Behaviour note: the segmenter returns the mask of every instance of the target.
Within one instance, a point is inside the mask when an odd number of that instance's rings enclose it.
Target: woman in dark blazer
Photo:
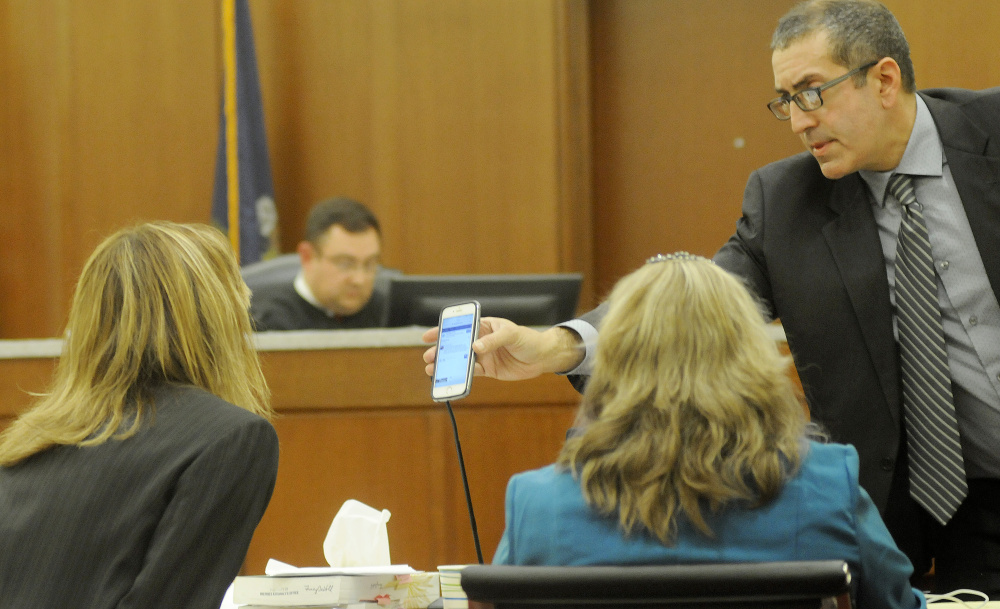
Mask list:
[[[278,443],[270,418],[269,394],[251,338],[248,292],[230,248],[220,232],[210,227],[159,222],[122,230],[99,245],[84,267],[74,295],[62,353],[49,391],[41,396],[0,435],[0,606],[23,608],[80,607],[97,608],[154,607],[217,608],[244,559],[252,534],[269,501],[277,473]]]

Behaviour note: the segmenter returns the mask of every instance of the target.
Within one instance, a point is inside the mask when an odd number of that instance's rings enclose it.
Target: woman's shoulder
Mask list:
[[[522,492],[536,489],[550,494],[560,486],[567,485],[577,485],[572,475],[567,469],[551,464],[540,468],[526,471],[515,474],[511,477],[509,485]]]
[[[521,481],[535,483],[546,483],[558,478],[566,472],[554,464],[550,464],[539,468],[525,471],[514,474],[511,478]]]
[[[189,385],[168,384],[157,388],[153,394],[155,405],[150,422],[153,428],[159,428],[162,432],[171,431],[180,441],[189,442],[197,438],[210,442],[236,434],[251,436],[265,442],[277,438],[273,426],[263,417],[235,405],[201,388]]]
[[[187,416],[193,416],[209,420],[220,419],[226,421],[247,421],[264,420],[260,416],[245,409],[237,406],[197,386],[180,384],[164,384],[152,391],[157,411],[172,410],[182,412]]]
[[[814,440],[807,441],[806,456],[825,461],[831,461],[858,460],[858,455],[857,450],[852,445],[833,442],[825,442]]]
[[[859,460],[857,450],[851,445],[836,443],[825,443],[814,441],[809,441],[804,452],[801,469],[800,476],[815,477],[821,477],[833,479],[846,477],[846,481],[850,484],[857,484],[859,469]]]
[[[578,482],[569,470],[558,465],[549,465],[544,467],[519,473],[512,476],[507,486],[506,497],[507,508],[519,514],[522,518],[535,519],[541,522],[547,522],[558,513],[560,519],[572,518],[581,514],[589,514],[590,511],[583,496]]]

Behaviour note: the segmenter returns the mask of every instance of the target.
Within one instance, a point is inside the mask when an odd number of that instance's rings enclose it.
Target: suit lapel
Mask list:
[[[954,103],[928,96],[922,95],[933,117],[944,146],[945,153],[991,285],[995,294],[1000,290],[1000,238],[1000,161],[995,152],[990,155],[990,136],[967,118]]]
[[[892,313],[883,254],[867,188],[860,176],[856,173],[835,181],[828,203],[835,216],[823,229],[823,233],[853,307],[857,322],[861,329],[870,356],[877,372],[886,401],[896,422],[900,421],[899,371],[896,345],[892,330]]]

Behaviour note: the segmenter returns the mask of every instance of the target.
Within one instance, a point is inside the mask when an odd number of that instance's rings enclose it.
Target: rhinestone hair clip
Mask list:
[[[704,261],[715,264],[711,259],[710,259],[684,251],[679,251],[671,254],[658,254],[647,259],[646,262],[648,264],[669,261]]]

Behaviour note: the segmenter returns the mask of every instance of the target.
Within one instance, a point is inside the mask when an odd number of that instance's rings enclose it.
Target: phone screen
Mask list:
[[[436,354],[432,396],[434,400],[447,400],[465,397],[470,392],[474,363],[474,354],[472,350],[472,344],[478,334],[479,316],[479,303],[472,302],[458,305],[452,305],[444,308],[441,315],[439,335]]]

